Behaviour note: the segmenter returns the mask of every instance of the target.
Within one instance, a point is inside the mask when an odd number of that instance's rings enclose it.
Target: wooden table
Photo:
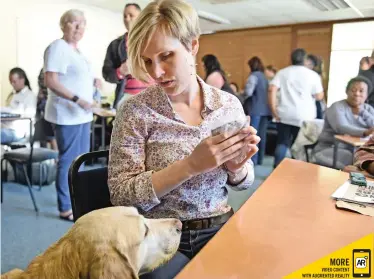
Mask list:
[[[95,138],[94,134],[95,128],[100,128],[101,130],[101,150],[105,150],[106,148],[105,138],[106,126],[106,122],[107,118],[111,118],[116,116],[116,112],[115,110],[111,110],[100,108],[93,108],[93,113],[96,115],[101,117],[101,122],[100,124],[96,124],[93,120],[92,127],[92,135],[91,140],[92,150],[94,150],[95,144]]]
[[[334,149],[333,156],[333,168],[337,169],[337,160],[339,143],[344,143],[352,146],[353,148],[354,153],[358,147],[359,147],[365,144],[367,141],[366,139],[357,137],[353,137],[348,135],[335,135]],[[352,155],[352,164],[353,162],[353,157],[354,155]]]
[[[243,278],[264,279],[279,279],[365,236],[374,231],[374,218],[342,210],[335,209],[335,201],[330,198],[331,194],[348,179],[348,174],[336,170],[289,159],[285,159],[271,175],[217,234],[185,268],[178,274],[177,279],[190,279],[194,278],[209,279],[239,279]]]

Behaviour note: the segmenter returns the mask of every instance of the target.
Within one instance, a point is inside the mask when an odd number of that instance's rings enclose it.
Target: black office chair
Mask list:
[[[1,160],[1,173],[3,174],[7,173],[7,166],[6,162],[8,162],[12,165],[16,175],[16,164],[20,165],[26,181],[26,186],[28,187],[29,191],[34,207],[35,211],[38,212],[39,210],[36,203],[35,198],[33,194],[32,187],[32,181],[33,176],[32,169],[32,163],[41,163],[47,160],[56,159],[58,158],[58,152],[47,148],[34,148],[34,136],[30,134],[30,148],[26,147],[23,147],[8,151],[3,154],[3,158]],[[6,174],[4,178],[2,175],[1,182],[1,202],[3,202],[3,184]],[[41,181],[41,173],[39,173],[39,181]]]
[[[84,154],[75,159],[69,169],[69,185],[70,195],[74,219],[75,222],[82,216],[94,210],[112,206],[110,199],[110,195],[107,182],[108,176],[108,170],[107,166],[85,170],[80,170],[81,166],[86,162],[98,161],[104,157],[108,161],[109,154],[109,150],[97,151]]]

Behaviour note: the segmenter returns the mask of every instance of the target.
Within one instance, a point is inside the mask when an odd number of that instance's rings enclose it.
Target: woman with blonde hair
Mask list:
[[[141,93],[126,101],[118,111],[113,131],[110,152],[108,184],[113,205],[136,206],[142,215],[152,218],[163,218],[174,217],[182,221],[181,232],[181,241],[178,252],[168,263],[141,278],[173,278],[191,258],[195,256],[233,214],[232,208],[227,203],[228,197],[227,184],[236,190],[246,189],[252,184],[254,177],[253,165],[250,159],[258,150],[256,145],[259,141],[256,130],[251,127],[243,128],[233,135],[223,134],[212,136],[211,127],[230,115],[236,119],[245,118],[241,104],[236,97],[206,84],[196,73],[195,58],[198,53],[200,32],[197,13],[188,3],[180,0],[152,1],[140,14],[129,34],[129,63],[131,72],[134,77],[146,81],[151,77],[157,83]],[[241,161],[237,160],[244,148],[246,152]]]

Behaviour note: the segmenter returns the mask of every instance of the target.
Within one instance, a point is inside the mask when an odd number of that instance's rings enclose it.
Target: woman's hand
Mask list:
[[[82,108],[87,111],[89,111],[92,109],[93,105],[90,103],[82,99],[78,99],[77,104]]]
[[[185,159],[186,161],[189,173],[193,176],[208,172],[216,168],[226,162],[238,156],[241,152],[241,148],[250,143],[253,138],[247,134],[256,129],[250,127],[243,129],[237,134],[233,136],[228,134],[222,134],[207,138],[200,143],[194,150],[190,156]]]
[[[250,126],[251,127],[243,128],[239,133],[246,135],[246,136],[243,141],[244,141],[247,146],[248,147],[244,149],[246,152],[245,158],[242,162],[238,163],[236,161],[236,156],[232,159],[225,162],[225,167],[231,172],[239,172],[248,160],[258,152],[258,148],[257,145],[260,141],[261,139],[255,134],[257,134],[257,130]],[[241,154],[242,150],[239,150],[239,157]]]
[[[364,136],[366,137],[372,135],[374,135],[374,127],[370,128],[364,132]]]

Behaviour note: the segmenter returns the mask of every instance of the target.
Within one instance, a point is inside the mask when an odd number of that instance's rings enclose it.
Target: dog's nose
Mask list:
[[[177,229],[178,232],[181,232],[182,230],[182,222],[179,220],[175,220],[175,225]]]

